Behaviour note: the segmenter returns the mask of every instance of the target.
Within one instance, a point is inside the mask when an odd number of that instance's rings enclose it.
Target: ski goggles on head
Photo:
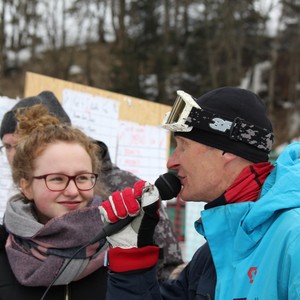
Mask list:
[[[179,90],[177,93],[177,97],[171,111],[166,113],[165,117],[163,121],[162,127],[171,131],[187,132],[191,131],[193,127],[186,122],[190,114],[193,107],[201,110],[201,107],[197,104],[192,96],[188,94],[183,91]]]
[[[202,130],[211,131],[217,130],[215,131],[225,132],[226,130],[230,130],[233,122],[228,117],[208,111],[200,107],[192,96],[184,92],[179,90],[177,93],[177,97],[173,106],[170,112],[166,114],[163,123],[162,127],[171,131],[176,132],[189,132],[195,127]]]
[[[203,130],[217,134],[227,136],[229,139],[245,143],[258,148],[263,151],[271,151],[273,140],[273,133],[266,129],[250,123],[238,117],[233,119],[227,116],[226,116],[206,110],[200,107],[192,96],[180,90],[177,93],[177,97],[171,111],[165,115],[163,122],[162,127],[173,132],[190,132],[194,127]]]

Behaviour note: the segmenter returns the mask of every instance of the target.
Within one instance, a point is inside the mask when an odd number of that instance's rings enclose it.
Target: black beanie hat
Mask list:
[[[251,91],[239,88],[231,87],[223,87],[211,91],[203,95],[199,98],[195,100],[200,107],[206,111],[219,115],[234,122],[242,121],[241,129],[245,123],[253,125],[265,130],[268,133],[262,139],[250,134],[246,131],[243,132],[243,141],[239,139],[240,132],[238,130],[234,135],[238,138],[233,138],[229,134],[225,135],[217,131],[208,130],[208,131],[195,127],[189,132],[182,132],[176,131],[175,134],[198,142],[236,155],[255,163],[268,161],[273,141],[273,132],[272,125],[266,114],[266,108],[264,103],[260,97]]]
[[[0,135],[1,141],[5,134],[10,133],[14,133],[17,126],[17,122],[15,117],[15,113],[18,108],[30,107],[37,104],[42,104],[48,107],[50,113],[58,118],[61,122],[71,124],[71,120],[63,108],[60,102],[52,92],[48,91],[42,91],[39,95],[26,98],[20,100],[10,111],[6,112],[2,120],[0,131]]]

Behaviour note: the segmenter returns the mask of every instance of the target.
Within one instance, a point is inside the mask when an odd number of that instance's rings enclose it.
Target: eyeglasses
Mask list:
[[[78,190],[82,191],[86,191],[90,190],[95,186],[98,175],[99,174],[91,173],[83,173],[73,176],[69,176],[64,174],[54,173],[49,173],[51,174],[47,174],[39,176],[33,176],[34,179],[44,179],[47,188],[52,191],[62,191],[66,189],[69,184],[70,181],[73,180]]]
[[[4,153],[4,149],[6,152],[10,152],[11,150],[16,148],[17,144],[12,145],[8,144],[3,144],[5,145],[0,146],[0,152],[3,153]]]

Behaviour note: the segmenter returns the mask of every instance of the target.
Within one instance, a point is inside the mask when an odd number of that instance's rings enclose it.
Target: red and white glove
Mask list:
[[[104,222],[113,223],[130,216],[135,217],[132,222],[116,233],[106,238],[110,246],[108,254],[109,268],[115,272],[122,272],[148,268],[155,265],[159,257],[159,248],[154,246],[153,237],[154,231],[159,219],[159,212],[160,202],[159,193],[156,187],[147,182],[140,180],[134,184],[133,188],[126,188],[120,192],[119,191],[112,193],[108,200],[104,201],[99,207]]]

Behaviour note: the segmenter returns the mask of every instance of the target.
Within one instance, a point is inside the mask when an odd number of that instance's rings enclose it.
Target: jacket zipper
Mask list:
[[[69,300],[69,287],[70,286],[66,285],[65,299],[65,300]]]

